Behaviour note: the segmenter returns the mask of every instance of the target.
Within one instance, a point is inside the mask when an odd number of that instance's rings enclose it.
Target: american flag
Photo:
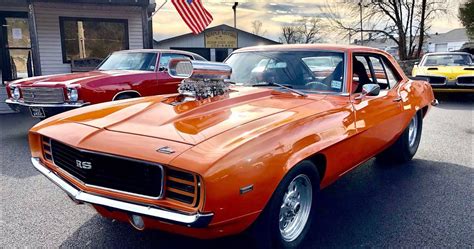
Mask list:
[[[201,1],[202,0],[172,0],[172,4],[173,4],[184,21],[194,34],[198,34],[205,30],[208,25],[212,22],[213,18],[211,14],[205,9]]]

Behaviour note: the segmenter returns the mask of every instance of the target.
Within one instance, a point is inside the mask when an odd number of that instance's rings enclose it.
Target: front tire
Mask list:
[[[377,159],[385,162],[389,162],[404,163],[409,161],[413,158],[416,153],[420,143],[422,131],[423,119],[422,111],[420,109],[412,118],[408,126],[394,144],[384,151],[377,156]]]
[[[315,212],[314,208],[319,192],[320,178],[315,166],[311,161],[302,161],[289,172],[280,183],[274,193],[266,207],[257,220],[250,229],[250,235],[258,248],[270,248],[289,249],[298,248],[303,241],[310,228],[313,218]]]

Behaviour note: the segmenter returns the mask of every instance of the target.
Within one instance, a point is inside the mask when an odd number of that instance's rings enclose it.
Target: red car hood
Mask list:
[[[76,84],[82,84],[97,80],[99,80],[103,78],[107,78],[128,75],[134,75],[142,73],[150,73],[146,71],[115,70],[107,71],[99,71],[98,70],[94,71],[81,73],[75,73],[52,75],[42,76],[23,79],[11,82],[11,84],[15,84],[21,87],[35,87],[68,86]]]
[[[315,98],[301,98],[289,93],[280,93],[268,89],[240,88],[226,96],[218,97],[211,101],[205,101],[201,102],[193,101],[175,106],[163,102],[168,99],[162,96],[145,98],[137,100],[129,100],[112,103],[108,103],[87,107],[77,111],[77,115],[70,115],[62,120],[68,122],[74,122],[102,129],[118,132],[152,137],[194,145],[226,131],[244,125],[251,125],[252,121],[271,116],[280,119],[287,115],[279,115],[293,108],[313,102]]]

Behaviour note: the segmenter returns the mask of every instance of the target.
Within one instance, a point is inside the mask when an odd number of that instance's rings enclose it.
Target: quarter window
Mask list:
[[[352,92],[356,93],[361,91],[363,85],[368,84],[375,83],[379,85],[382,90],[386,89],[390,89],[394,87],[401,79],[395,71],[393,65],[385,58],[383,56],[371,54],[355,55],[354,57],[353,68],[354,75],[353,76]]]
[[[104,19],[78,18],[60,17],[60,26],[63,57],[63,62],[68,63],[72,60],[87,59],[104,59],[111,53],[115,51],[129,49],[128,32],[128,20]]]
[[[400,80],[399,76],[395,73],[393,67],[388,61],[384,60],[383,61],[384,67],[387,75],[390,87],[391,88],[393,88]]]

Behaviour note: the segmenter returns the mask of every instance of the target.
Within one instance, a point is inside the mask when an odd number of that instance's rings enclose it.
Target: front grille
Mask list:
[[[474,84],[474,76],[463,76],[465,77],[460,77],[457,79],[457,83],[460,84]]]
[[[166,198],[170,199],[193,206],[197,206],[199,202],[199,197],[200,187],[199,178],[195,175],[187,172],[170,169],[167,169],[166,176]]]
[[[51,153],[51,157],[54,164],[84,183],[90,186],[99,187],[117,191],[125,192],[129,194],[138,195],[153,198],[157,198],[161,197],[163,176],[163,171],[161,166],[156,164],[113,156],[79,150],[54,140],[49,140],[49,146]],[[47,151],[48,143],[43,143],[43,151]]]
[[[53,104],[64,103],[64,92],[63,88],[58,88],[38,87],[24,87],[26,88],[21,88],[21,90],[24,102],[28,103],[49,104]]]

